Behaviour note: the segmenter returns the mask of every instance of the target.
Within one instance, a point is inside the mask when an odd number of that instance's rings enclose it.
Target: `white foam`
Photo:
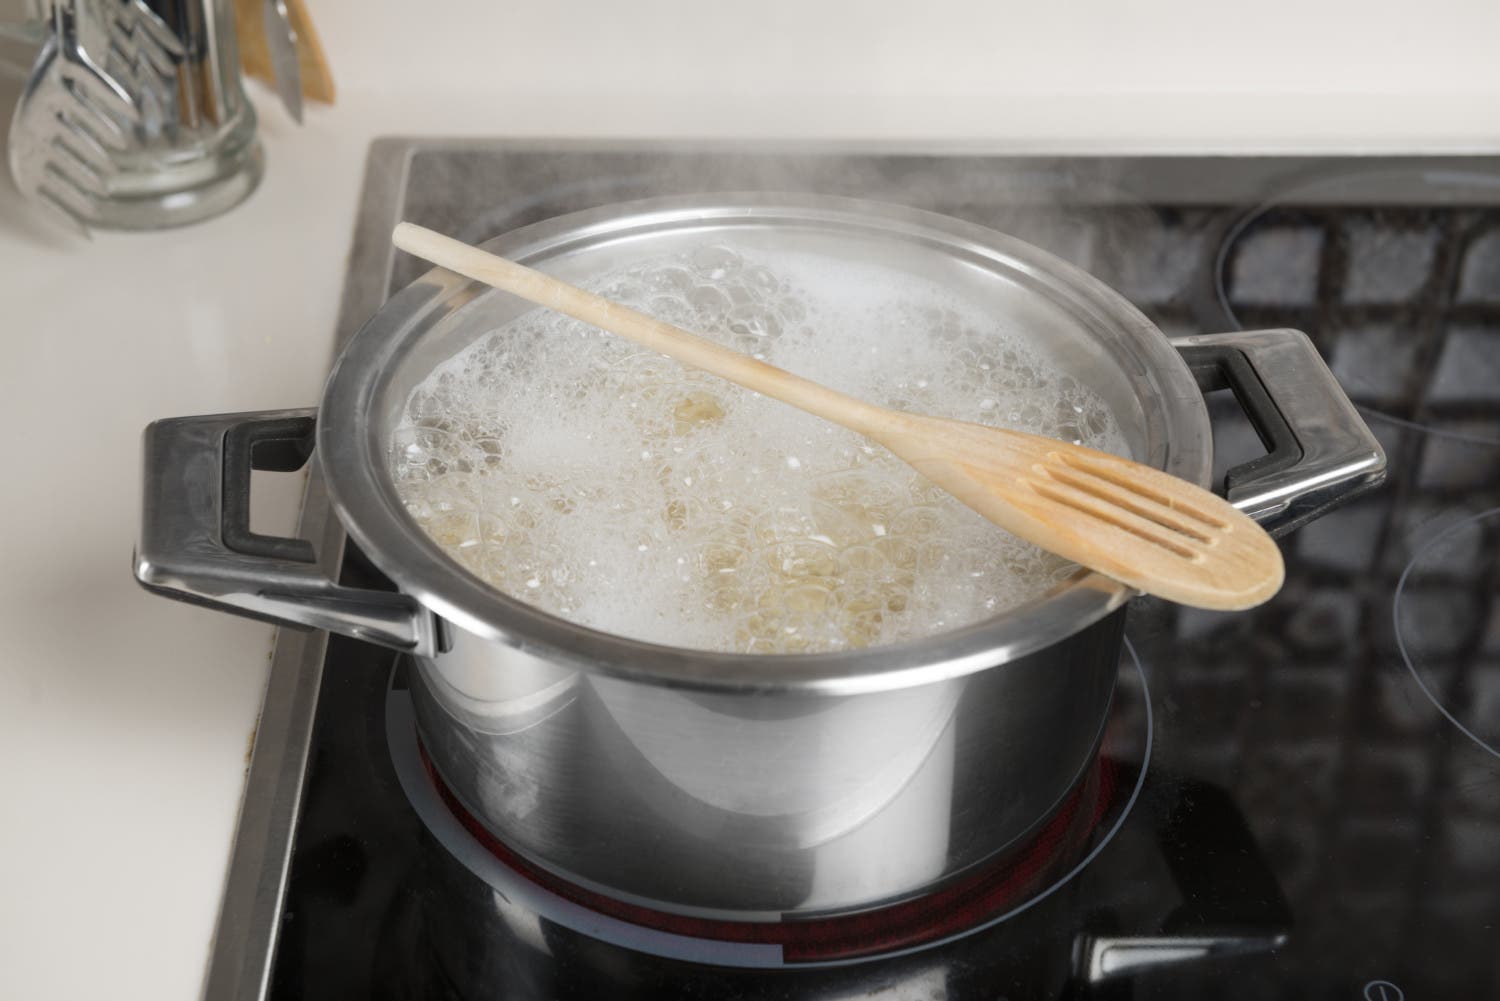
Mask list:
[[[864,438],[551,312],[536,309],[498,328],[434,371],[414,392],[390,446],[398,487],[413,517],[463,565],[501,591],[579,623],[630,637],[687,647],[754,652],[821,651],[893,642],[967,625],[1034,597],[1072,572],[1072,565],[1004,533]],[[1100,398],[1050,367],[1022,340],[939,286],[872,265],[834,264],[808,256],[765,257],[720,245],[704,245],[689,255],[648,262],[588,283],[596,291],[793,371],[883,405],[1042,433],[1125,455],[1114,420]]]

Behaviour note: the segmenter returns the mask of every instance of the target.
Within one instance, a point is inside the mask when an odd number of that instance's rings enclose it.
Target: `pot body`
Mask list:
[[[1082,570],[1044,595],[985,621],[906,643],[826,654],[755,656],[650,644],[581,627],[511,598],[468,573],[414,523],[394,486],[389,447],[412,387],[444,360],[519,313],[519,302],[437,269],[395,295],[352,340],[337,362],[319,409],[159,420],[146,431],[144,522],[134,572],[152,591],[243,615],[343,633],[396,648],[416,658],[413,704],[429,759],[468,811],[520,854],[576,884],[660,910],[754,922],[791,914],[855,911],[928,890],[1000,853],[1050,817],[1094,755],[1113,689],[1127,588]],[[1115,415],[1132,458],[1206,486],[1212,469],[1212,432],[1200,390],[1232,387],[1272,454],[1228,472],[1228,499],[1278,534],[1381,481],[1385,456],[1305,336],[1285,329],[1169,340],[1123,298],[1078,269],[1000,233],[910,209],[816,196],[740,195],[616,205],[538,224],[489,242],[487,249],[579,282],[649,254],[686,253],[707,239],[875,265],[950,288],[988,316],[1033,335],[1047,356],[1097,392]],[[334,510],[359,549],[396,585],[397,593],[341,587],[324,573],[307,541],[261,537],[248,530],[250,469],[298,469],[314,447]]]
[[[411,692],[422,741],[440,776],[467,808],[510,847],[575,884],[661,911],[750,920],[784,914],[849,911],[926,891],[1011,846],[1050,817],[1093,760],[1108,712],[1120,650],[1123,608],[1050,646],[980,671],[896,690],[839,695],[808,691],[740,693],[687,690],[536,665],[523,668],[491,642],[460,634],[448,654],[419,661]],[[535,684],[498,692],[479,679],[529,674]]]

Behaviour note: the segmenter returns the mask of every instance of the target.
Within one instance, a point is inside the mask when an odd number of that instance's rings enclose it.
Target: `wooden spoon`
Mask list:
[[[1258,524],[1212,493],[1148,466],[1042,436],[882,408],[779,369],[547,275],[404,221],[393,230],[393,244],[415,256],[596,326],[675,359],[858,432],[873,439],[997,525],[1048,550],[1140,590],[1189,606],[1225,610],[1249,608],[1268,599],[1280,588],[1285,570],[1278,546]]]

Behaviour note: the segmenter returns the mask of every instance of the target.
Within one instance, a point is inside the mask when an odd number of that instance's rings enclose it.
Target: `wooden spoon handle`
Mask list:
[[[897,414],[806,379],[579,288],[543,273],[414,224],[403,222],[396,226],[391,237],[395,246],[425,260],[595,326],[687,364],[864,434],[874,434],[888,427]]]

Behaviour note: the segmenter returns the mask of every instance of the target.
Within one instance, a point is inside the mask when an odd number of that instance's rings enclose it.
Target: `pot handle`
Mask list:
[[[300,409],[189,417],[153,422],[144,434],[144,491],[141,536],[134,555],[134,575],[145,588],[160,595],[255,619],[307,629],[326,629],[422,656],[432,656],[440,649],[441,627],[438,619],[409,595],[339,586],[318,566],[314,549],[306,540],[259,535],[249,530],[249,506],[251,470],[295,471],[304,465],[312,453],[316,409]]]
[[[1228,470],[1224,484],[1227,500],[1260,523],[1273,537],[1288,533],[1382,482],[1386,472],[1385,453],[1305,333],[1290,329],[1267,329],[1175,338],[1171,341],[1189,364],[1203,392],[1231,388],[1269,453]]]
[[[1223,789],[1198,780],[1152,770],[1136,808],[1154,833],[1160,858],[1165,863],[1182,901],[1152,934],[1120,934],[1116,915],[1097,911],[1091,918],[1092,928],[1075,938],[1075,977],[1088,984],[1098,985],[1203,960],[1272,952],[1284,946],[1290,937],[1294,918],[1276,877],[1237,806]],[[1116,781],[1127,786],[1131,777],[1122,774]]]

